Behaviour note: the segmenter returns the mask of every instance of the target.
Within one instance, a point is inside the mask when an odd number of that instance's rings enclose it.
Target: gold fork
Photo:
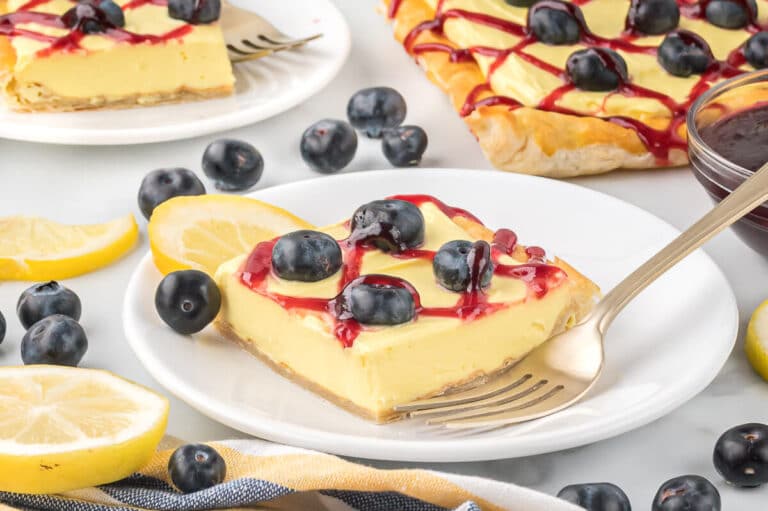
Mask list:
[[[592,314],[580,324],[548,341],[536,349],[502,376],[473,389],[401,405],[395,409],[413,416],[434,416],[426,422],[454,428],[493,427],[523,422],[553,414],[573,405],[583,398],[598,380],[604,365],[603,337],[618,313],[645,288],[686,256],[768,199],[768,162],[718,205],[691,227],[621,282],[597,304]]]
[[[278,52],[296,49],[303,46],[312,41],[322,37],[321,33],[302,38],[293,38],[283,33],[262,17],[250,11],[233,6],[225,0],[222,7],[221,24],[230,58],[233,63],[250,61],[266,57]]]

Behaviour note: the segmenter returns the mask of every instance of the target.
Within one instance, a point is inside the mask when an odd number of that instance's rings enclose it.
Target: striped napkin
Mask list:
[[[557,499],[526,489],[494,481],[422,470],[379,470],[345,461],[334,456],[257,440],[240,440],[210,443],[225,459],[227,466],[227,478],[221,485],[192,494],[181,494],[171,486],[167,473],[167,464],[173,449],[181,443],[168,437],[164,442],[152,462],[139,473],[117,483],[53,496],[25,495],[0,492],[0,510],[71,511],[198,511],[214,509],[245,510],[328,511],[576,511],[580,509]]]

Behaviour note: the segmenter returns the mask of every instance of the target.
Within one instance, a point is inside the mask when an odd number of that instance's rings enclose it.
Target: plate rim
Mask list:
[[[695,385],[686,385],[675,399],[670,399],[661,406],[649,406],[642,402],[626,409],[623,419],[599,428],[559,428],[558,441],[552,442],[552,433],[526,433],[526,443],[506,450],[499,438],[432,439],[428,440],[402,438],[394,439],[375,437],[350,437],[321,431],[275,418],[260,418],[257,424],[244,422],[224,411],[228,406],[212,404],[212,399],[186,386],[185,382],[172,375],[145,349],[136,325],[130,319],[131,297],[135,295],[145,268],[153,266],[151,251],[144,255],[134,270],[127,287],[122,312],[124,332],[130,346],[149,374],[169,392],[201,413],[221,423],[244,433],[272,441],[344,456],[387,461],[448,463],[499,460],[549,453],[586,445],[611,438],[646,425],[665,416],[702,392],[717,377],[733,351],[739,333],[739,312],[735,294],[725,274],[708,253],[701,249],[695,251],[709,264],[728,290],[723,302],[732,310],[731,334],[706,370],[702,369]],[[509,174],[491,170],[425,168],[418,171],[463,175],[476,174],[495,175],[500,179],[545,180],[552,186],[576,188],[628,207],[657,221],[676,233],[681,231],[656,215],[633,204],[603,192],[568,182],[521,174]],[[320,180],[329,181],[354,178],[357,173],[347,173],[281,184],[246,194],[260,199],[262,193]],[[362,172],[372,176],[400,174],[406,175],[413,174],[413,170],[389,169]]]
[[[282,101],[267,103],[268,107],[261,106],[256,115],[245,115],[242,109],[209,119],[206,123],[189,122],[180,126],[127,128],[105,132],[92,128],[57,127],[36,125],[24,128],[23,123],[0,123],[0,138],[15,141],[71,146],[112,146],[153,144],[194,138],[240,128],[261,122],[287,111],[303,103],[323,90],[333,81],[348,60],[351,52],[352,39],[350,26],[346,18],[332,0],[312,0],[325,2],[324,7],[343,30],[339,35],[341,42],[339,55],[323,74],[318,75],[315,87],[308,88]],[[72,115],[78,112],[66,112],[61,115]],[[18,115],[35,115],[33,112]],[[117,113],[121,110],[110,110]],[[142,108],[155,108],[151,106]]]

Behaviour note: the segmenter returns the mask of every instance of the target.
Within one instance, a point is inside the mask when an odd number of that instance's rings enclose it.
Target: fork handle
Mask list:
[[[600,301],[589,321],[595,321],[600,332],[604,334],[614,319],[628,303],[650,284],[685,257],[708,241],[723,230],[737,221],[764,202],[768,200],[768,162],[707,214],[658,253],[627,277]]]

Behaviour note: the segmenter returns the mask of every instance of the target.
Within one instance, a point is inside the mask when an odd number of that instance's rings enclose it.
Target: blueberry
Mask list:
[[[687,475],[670,479],[660,487],[653,501],[652,511],[721,511],[721,500],[718,490],[705,478],[695,475]]]
[[[386,252],[399,252],[411,248],[416,248],[424,242],[425,228],[424,218],[419,208],[410,202],[399,200],[377,200],[364,205],[356,210],[351,220],[351,239],[357,242],[369,243]]]
[[[505,0],[507,4],[512,6],[519,7],[529,7],[531,6],[539,0]]]
[[[744,45],[744,54],[748,63],[757,69],[760,69],[768,67],[768,32],[762,31],[751,36]]]
[[[281,278],[286,280],[306,282],[316,282],[327,278],[335,274],[341,268],[343,260],[341,250],[337,242],[330,236],[324,233],[308,230],[300,230],[283,236],[278,240],[273,249],[271,258],[273,271]]]
[[[207,177],[214,181],[216,188],[225,191],[240,191],[249,189],[259,181],[263,173],[264,163],[262,156],[256,148],[247,142],[230,139],[221,139],[213,142],[207,147],[204,153],[202,163],[203,170]]]
[[[361,90],[355,93],[350,99],[347,106],[347,113],[349,120],[353,127],[362,132],[371,138],[380,138],[384,130],[400,126],[406,117],[407,111],[406,102],[400,93],[390,87],[375,87]]]
[[[472,278],[469,257],[473,252],[474,244],[469,241],[458,240],[446,243],[437,252],[433,260],[433,272],[439,284],[450,291],[461,292],[467,291],[470,287]],[[492,264],[487,264],[481,282],[481,287],[489,286],[492,278],[494,269]]]
[[[88,346],[87,336],[78,322],[67,316],[56,314],[45,318],[34,324],[25,334],[21,343],[21,354],[24,364],[50,364],[76,367],[79,363],[87,350]]]
[[[56,314],[60,314],[70,317],[76,321],[80,320],[81,310],[81,302],[76,293],[54,281],[37,284],[25,290],[21,295],[17,303],[17,314],[24,328],[28,329],[43,318]]]
[[[530,9],[528,15],[528,28],[540,42],[552,45],[568,45],[578,43],[582,36],[583,15],[578,7],[559,0],[547,0],[543,2],[539,2]]]
[[[415,315],[415,302],[413,296],[408,288],[388,284],[372,283],[359,283],[350,285],[346,291],[348,304],[351,315],[358,322],[365,325],[384,325],[389,326],[401,324],[411,321]]]
[[[623,490],[614,484],[608,483],[592,483],[588,484],[576,484],[567,486],[558,493],[557,497],[568,502],[578,505],[588,511],[631,511],[631,505],[629,499]]]
[[[221,304],[221,294],[214,280],[206,273],[196,270],[184,270],[171,273],[164,277],[157,288],[155,296],[155,303],[156,309],[162,320],[176,332],[186,335],[194,334],[200,331],[213,321],[219,312]]]
[[[200,491],[222,483],[226,476],[226,463],[219,453],[213,448],[203,444],[191,444],[180,447],[174,451],[169,460],[168,471],[173,484],[182,492],[189,493]]]
[[[116,27],[125,27],[125,17],[122,8],[113,0],[101,0],[98,4],[98,8],[105,14],[110,23]]]
[[[168,14],[171,18],[181,20],[193,24],[205,24],[214,22],[220,18],[221,10],[221,0],[168,0]]]
[[[658,50],[658,61],[665,70],[674,76],[687,77],[693,74],[703,74],[714,60],[710,47],[704,40],[694,33],[683,30],[678,30],[667,35]]]
[[[338,172],[349,164],[355,156],[358,142],[357,135],[352,127],[346,122],[330,119],[324,119],[313,124],[303,133],[300,146],[301,155],[309,167],[318,172],[328,174]]]
[[[61,18],[65,26],[73,30],[78,30],[85,34],[93,34],[106,32],[107,28],[113,28],[105,12],[94,5],[90,3],[79,3],[64,13]]]
[[[627,20],[627,25],[635,29],[641,33],[649,35],[658,35],[666,33],[677,27],[680,19],[680,10],[675,0],[632,0],[628,13]]]
[[[150,219],[152,212],[157,206],[171,198],[179,196],[194,196],[206,194],[204,185],[192,171],[182,168],[168,168],[153,171],[146,175],[141,184],[138,195],[139,208],[146,219]]]
[[[603,48],[588,48],[571,53],[566,64],[566,71],[572,83],[579,89],[589,91],[610,91],[618,89],[622,84],[628,81],[628,72],[626,63],[622,57],[615,51]]]
[[[417,166],[421,161],[423,155],[427,147],[428,139],[425,131],[421,128],[417,126],[404,126],[385,131],[382,138],[382,146],[383,152],[388,161],[393,165],[399,167]]]
[[[738,29],[743,28],[755,20],[757,11],[757,6],[755,0],[712,0],[706,5],[705,14],[708,21],[713,24],[722,28],[731,29]]]
[[[718,439],[714,451],[713,459],[716,469],[727,482],[742,487],[755,487],[768,483],[768,425],[753,423],[735,427],[727,431]]]
[[[0,343],[2,343],[5,337],[6,331],[6,321],[2,313],[0,311]]]

